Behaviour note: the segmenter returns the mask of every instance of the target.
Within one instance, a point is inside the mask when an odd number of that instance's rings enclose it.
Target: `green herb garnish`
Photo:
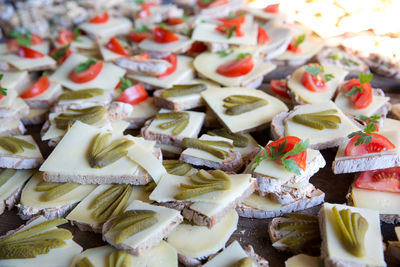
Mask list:
[[[126,78],[122,77],[120,79],[121,84],[119,88],[123,91],[132,86],[133,86],[133,83],[131,82],[132,81]]]
[[[222,51],[218,51],[217,54],[221,57],[225,57],[233,53],[234,52],[233,50],[229,50],[229,51],[224,50]]]
[[[244,59],[245,58],[250,57],[253,55],[250,53],[240,53],[236,58],[236,60]]]
[[[25,34],[23,34],[20,32],[16,30],[14,30],[9,33],[9,35],[12,37],[17,39],[17,44],[20,45],[24,46],[28,46],[32,45],[32,38],[31,33],[29,30],[25,30]]]
[[[142,33],[149,32],[149,28],[144,25],[142,27],[138,28],[134,28],[133,31],[137,33]]]
[[[359,136],[356,141],[355,146],[356,146],[366,143],[364,144],[368,144],[372,141],[372,137],[376,138],[375,136],[371,135],[371,133],[376,131],[377,129],[374,122],[369,122],[366,126],[363,131],[357,131],[350,134],[348,136],[350,139],[354,137]]]
[[[0,86],[0,95],[6,96],[7,94],[7,89]],[[5,74],[0,74],[0,81],[1,81],[4,75]]]
[[[97,60],[93,58],[90,58],[88,59],[84,62],[80,63],[75,69],[75,72],[78,73],[82,72],[90,68],[90,66],[96,64],[97,62]]]
[[[51,54],[51,57],[58,61],[59,60],[65,57],[70,46],[70,44],[68,44],[60,48],[55,52]]]
[[[317,76],[320,74],[322,74],[323,79],[326,83],[327,82],[334,78],[334,75],[332,74],[324,74],[325,71],[323,66],[315,64],[313,64],[311,65],[305,66],[305,70],[313,76]]]

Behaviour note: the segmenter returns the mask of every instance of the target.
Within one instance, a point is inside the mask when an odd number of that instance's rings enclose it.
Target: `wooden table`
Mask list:
[[[238,239],[242,246],[252,245],[257,253],[267,259],[272,267],[279,266],[284,266],[284,261],[292,255],[276,251],[271,245],[268,234],[268,224],[271,219],[254,219],[240,218],[237,230],[234,233],[228,243]],[[327,163],[326,167],[322,169],[315,175],[311,179],[311,183],[326,193],[325,201],[332,203],[345,203],[348,189],[354,178],[354,174],[333,175],[331,169],[331,165],[337,149],[329,149],[321,151]],[[80,232],[76,226],[66,225],[64,227],[72,231],[75,241],[79,243],[84,249],[101,246],[107,243],[102,241],[101,235],[90,232]],[[392,99],[392,103],[400,102],[400,81],[396,81],[381,77],[374,77],[372,85],[376,88],[382,88]],[[0,236],[8,231],[16,228],[25,222],[17,216],[17,210],[13,209],[0,216]],[[46,143],[41,142],[39,134],[41,126],[35,126],[33,127],[28,127],[28,134],[32,134],[40,147],[44,157],[48,156],[50,150]],[[384,241],[395,240],[394,225],[382,223],[381,227]],[[283,78],[294,70],[290,68],[279,68],[267,76],[266,80]],[[265,145],[269,139],[268,130],[254,134],[255,139],[262,145]],[[316,214],[321,206],[317,206],[304,211],[304,213],[312,214]],[[386,255],[386,260],[389,266],[399,266],[400,262],[391,262]]]

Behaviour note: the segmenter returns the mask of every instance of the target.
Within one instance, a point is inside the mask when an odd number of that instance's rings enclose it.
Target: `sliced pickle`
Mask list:
[[[155,211],[151,210],[129,210],[127,211],[126,211],[117,218],[114,220],[113,224],[115,225],[121,222],[125,219],[131,216],[139,216],[144,215],[148,216],[149,213],[152,216],[157,214]]]
[[[176,97],[194,94],[198,94],[203,91],[207,89],[207,85],[200,83],[196,84],[178,85],[175,85],[171,88],[165,90],[161,93],[161,97],[164,98]]]
[[[243,258],[236,262],[232,267],[251,267],[253,266],[253,262],[251,258],[247,257],[246,257],[244,258]]]
[[[108,257],[108,267],[128,267],[132,266],[132,256],[130,255],[126,252],[122,250],[118,250],[120,251],[115,251],[111,253],[110,254]]]
[[[253,96],[245,95],[232,95],[230,96],[225,98],[222,100],[226,103],[243,104],[252,103],[250,102],[255,102],[261,99],[261,98]]]
[[[76,91],[73,90],[62,93],[59,98],[61,100],[69,100],[84,99],[91,98],[95,96],[102,95],[104,94],[104,90],[103,89],[95,88],[89,88],[91,89],[74,90]]]
[[[339,112],[335,109],[328,109],[330,110],[320,111],[321,112],[308,113],[308,115],[313,116],[329,115],[333,114],[337,114]]]
[[[62,247],[66,245],[65,241],[57,239],[52,239],[48,240],[29,241],[22,243],[12,244],[8,244],[0,245],[0,259],[15,259],[34,258],[38,255],[43,254],[48,254],[51,249],[56,248]]]
[[[323,124],[319,121],[308,117],[303,115],[296,115],[291,119],[295,122],[309,127],[315,129],[319,130],[323,130],[325,128]]]
[[[353,212],[349,209],[343,209],[339,213],[336,206],[332,210],[336,222],[339,228],[341,236],[341,240],[346,249],[352,254],[357,257],[362,257],[366,254],[364,238],[369,226],[368,221],[363,217],[359,213]]]
[[[156,187],[157,185],[156,183],[152,181],[153,182],[151,182],[145,186],[143,190],[145,193],[149,193],[153,191]]]
[[[54,120],[56,127],[60,129],[65,130],[72,124],[76,121],[78,120],[84,123],[89,124],[93,124],[99,121],[104,117],[107,112],[107,108],[103,106],[94,106],[89,108],[81,109],[69,109],[74,113],[62,113],[55,117]]]
[[[54,182],[47,182],[43,181],[39,183],[38,183],[35,188],[35,191],[40,192],[45,192],[50,190],[60,185],[60,183]]]
[[[80,184],[71,182],[66,182],[68,183],[59,183],[59,185],[55,187],[50,189],[45,193],[40,196],[40,200],[46,202],[54,200],[63,196],[66,194],[67,194],[76,188],[80,186]]]
[[[260,107],[268,104],[268,101],[264,99],[258,97],[245,95],[232,95],[223,99],[224,105],[222,106],[226,108],[225,113],[229,115],[238,115],[251,111]]]
[[[13,154],[15,154],[23,152],[25,147],[26,148],[31,150],[36,149],[34,145],[22,139],[16,137],[10,136],[4,136],[0,137],[0,147],[1,147],[5,150]]]
[[[231,133],[227,130],[223,128],[222,129],[218,129],[211,131],[207,132],[207,134],[214,136],[219,136],[227,138],[233,140],[233,145],[236,147],[245,147],[248,145],[248,141],[249,141],[247,137],[243,135],[239,134],[235,134]]]
[[[169,119],[174,119],[189,118],[189,114],[186,112],[166,112],[164,113],[158,113],[155,118],[156,119],[160,119],[164,120]]]
[[[277,225],[277,229],[280,230],[303,230],[312,229],[318,227],[318,222],[308,221],[285,221],[287,222],[282,222]]]
[[[322,130],[326,128],[329,129],[337,129],[339,124],[341,123],[341,119],[338,115],[333,115],[337,113],[337,110],[333,109],[328,110],[319,112],[302,114],[295,115],[292,119],[295,122],[318,130]]]
[[[90,261],[87,257],[85,257],[80,259],[76,262],[75,267],[95,267]]]
[[[173,136],[174,135],[178,135],[183,132],[183,131],[187,126],[189,124],[189,120],[188,118],[184,118],[180,120],[179,120],[175,127],[172,131]]]
[[[293,232],[282,239],[279,241],[283,244],[293,249],[300,249],[304,247],[305,245],[310,243],[310,242],[319,240],[320,236],[319,232],[310,230],[311,231],[303,231]]]
[[[177,175],[179,176],[183,176],[189,172],[192,168],[192,167],[190,164],[182,162],[178,160],[164,160],[163,163],[163,165],[169,174]]]
[[[121,243],[131,236],[148,228],[152,226],[158,222],[158,220],[157,216],[151,216],[138,221],[136,221],[120,230],[115,236],[114,238],[114,242],[115,244],[119,244]]]
[[[229,156],[228,152],[221,149],[216,148],[212,146],[211,146],[204,142],[206,140],[200,140],[193,138],[184,138],[182,142],[183,147],[188,148],[192,148],[201,150],[209,153],[220,159],[224,159]]]
[[[16,171],[15,169],[0,169],[0,187],[6,183],[9,179],[15,175]]]
[[[153,213],[149,213],[141,214],[134,216],[128,216],[126,217],[114,224],[110,231],[119,231],[124,229],[130,225],[134,224],[145,219],[150,218],[154,218],[152,217],[159,219],[159,214],[158,214],[154,212]]]
[[[171,133],[174,135],[178,135],[186,128],[189,123],[189,114],[186,112],[169,112],[165,113],[159,113],[157,114],[155,119],[161,119],[166,120],[164,119],[169,119],[172,121],[165,122],[158,125],[157,127],[164,130],[168,129],[173,128]]]

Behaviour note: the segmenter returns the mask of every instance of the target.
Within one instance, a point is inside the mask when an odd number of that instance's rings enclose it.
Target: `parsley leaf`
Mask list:
[[[126,78],[122,77],[120,79],[121,84],[119,88],[123,91],[128,88],[132,86],[134,84],[131,82],[132,81]]]
[[[190,19],[189,18],[188,14],[185,12],[184,12],[182,17],[181,18],[181,19],[186,20]]]
[[[356,146],[363,144],[368,144],[372,141],[372,137],[374,137],[371,133],[377,130],[375,125],[376,124],[371,122],[367,124],[363,131],[357,131],[352,133],[348,135],[348,138],[358,137],[356,142],[355,145]]]
[[[237,28],[237,26],[236,25],[232,25],[232,26],[228,28],[226,27],[222,27],[222,30],[227,36],[229,38],[233,37],[235,35],[235,31]]]
[[[287,157],[295,155],[301,153],[303,151],[307,150],[307,149],[309,146],[309,140],[307,139],[307,140],[299,142],[294,145],[293,149],[292,149],[284,154],[282,158],[282,159],[286,159]]]
[[[236,60],[244,59],[245,58],[250,57],[253,55],[250,53],[240,53],[236,58]]]
[[[97,60],[93,58],[90,58],[88,59],[84,62],[80,63],[75,69],[75,72],[78,73],[82,72],[90,68],[90,66],[97,63]]]
[[[135,3],[139,5],[139,4],[143,4],[144,2],[144,0],[135,0]]]
[[[26,34],[25,35],[20,32],[16,30],[14,30],[9,33],[9,35],[12,37],[17,39],[17,44],[20,45],[24,46],[28,46],[32,45],[32,39],[31,34],[29,30],[25,30]]]
[[[371,123],[369,122],[374,123],[378,123],[381,118],[381,116],[379,115],[373,115],[369,117],[367,116],[362,115],[358,115],[357,117],[356,115],[356,118],[364,122]]]
[[[201,0],[201,4],[207,4],[211,3],[211,0]]]
[[[359,80],[361,84],[367,83],[371,81],[373,76],[373,74],[372,73],[368,74],[365,74],[360,72],[359,76]]]
[[[306,37],[306,34],[302,34],[298,36],[294,39],[295,41],[295,43],[292,43],[293,48],[295,49],[302,43],[303,43]]]
[[[232,50],[228,51],[224,50],[222,51],[218,51],[217,54],[221,57],[225,57],[233,53],[234,51]]]
[[[363,87],[359,86],[353,86],[351,90],[344,95],[347,96],[353,96],[357,94],[358,93],[362,93],[363,89],[364,91]]]
[[[194,29],[189,27],[184,27],[183,30],[183,34],[189,37],[191,37]]]
[[[377,130],[375,124],[373,123],[368,123],[364,129],[364,132],[368,134],[372,134],[371,133]]]
[[[332,74],[325,74],[323,75],[323,79],[326,83],[327,82],[334,78],[334,75]]]
[[[165,23],[161,23],[159,27],[163,29],[167,28],[166,27],[166,24]]]
[[[305,66],[305,70],[313,76],[317,76],[319,73],[323,73],[324,71],[324,70],[323,66],[315,64],[311,64],[313,65],[309,65]]]
[[[7,94],[7,89],[0,86],[0,95],[6,96]],[[4,75],[5,74],[0,74],[0,81],[1,81]]]
[[[59,60],[63,58],[66,54],[70,46],[70,44],[66,45],[62,47],[55,52],[51,54],[51,57],[58,61]]]
[[[144,24],[142,27],[138,28],[134,28],[133,31],[137,33],[142,33],[149,32],[148,26],[147,28]]]
[[[73,32],[73,40],[77,41],[76,40],[81,36],[81,33],[78,27],[74,27]]]
[[[301,174],[300,169],[297,164],[294,160],[282,160],[283,166],[284,164],[285,169],[296,174],[296,175],[300,175]]]

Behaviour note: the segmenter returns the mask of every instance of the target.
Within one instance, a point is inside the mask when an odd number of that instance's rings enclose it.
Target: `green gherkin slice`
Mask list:
[[[52,182],[47,182],[43,181],[39,183],[38,183],[35,188],[35,191],[40,192],[45,192],[50,190],[60,185],[60,183]]]
[[[235,134],[231,133],[225,129],[223,127],[222,129],[218,129],[211,131],[207,132],[207,134],[214,136],[219,136],[227,138],[233,140],[233,145],[236,147],[245,147],[248,145],[248,141],[249,141],[247,137],[243,135],[239,134]]]
[[[189,114],[186,112],[168,112],[166,113],[159,113],[157,114],[155,119],[171,119],[171,121],[165,122],[158,125],[157,127],[164,130],[174,127],[171,133],[174,135],[178,135],[179,134],[186,128],[189,123]]]
[[[0,245],[0,259],[15,259],[34,258],[38,255],[43,254],[47,254],[51,249],[56,248],[62,247],[66,245],[65,241],[57,239],[52,239],[48,240],[28,241],[27,242],[12,244],[8,244]]]
[[[60,183],[60,185],[56,186],[40,196],[40,200],[45,202],[54,200],[61,197],[70,192],[76,188],[80,186],[80,184],[69,182],[65,183]]]
[[[251,267],[253,266],[253,262],[251,258],[250,257],[246,257],[244,258],[243,258],[236,262],[232,267]]]
[[[65,130],[72,124],[76,121],[78,120],[84,123],[89,124],[93,124],[99,121],[103,118],[107,111],[107,110],[108,109],[103,106],[93,106],[95,107],[91,107],[83,109],[69,109],[75,113],[62,113],[55,117],[54,120],[56,127],[60,129]]]
[[[95,88],[89,88],[91,89],[86,89],[73,91],[73,90],[66,92],[62,93],[59,98],[61,100],[69,100],[84,99],[91,98],[95,96],[102,95],[104,94],[104,90],[103,89]]]
[[[323,124],[319,121],[303,115],[303,114],[299,115],[296,115],[291,119],[295,122],[318,130],[322,130],[325,128]]]
[[[130,225],[126,227],[118,233],[116,235],[114,239],[114,243],[116,244],[120,244],[121,243],[131,236],[148,228],[152,226],[158,222],[158,219],[154,216],[152,217],[146,218],[142,220]]]
[[[124,229],[129,226],[145,219],[151,218],[155,218],[159,219],[159,214],[155,213],[148,213],[146,214],[141,214],[134,216],[129,216],[119,221],[118,223],[114,224],[110,231],[114,232],[115,231],[119,231]]]
[[[252,111],[260,107],[267,105],[268,103],[266,100],[262,99],[259,100],[254,102],[243,104],[236,105],[231,107],[228,107],[225,112],[226,114],[231,115],[239,115],[247,112]]]
[[[15,169],[0,169],[1,173],[0,171],[0,187],[6,183],[9,179],[15,175],[16,171]]]
[[[161,94],[161,98],[166,98],[182,96],[194,94],[197,94],[207,89],[207,85],[199,83],[197,84],[178,85],[174,85],[172,88],[164,90]]]
[[[102,205],[103,205],[103,203],[107,202],[111,199],[115,199],[118,195],[122,193],[123,189],[123,186],[121,185],[114,185],[106,190],[100,194],[89,204],[88,208],[91,209],[95,209]]]
[[[313,221],[317,222],[318,221],[318,217],[316,216],[304,214],[298,213],[285,213],[284,215],[288,217],[300,220],[309,221]]]
[[[261,99],[261,98],[253,96],[245,95],[232,95],[223,99],[224,102],[227,103],[241,104],[245,104],[253,102],[255,102]]]
[[[319,226],[317,222],[309,221],[285,221],[287,222],[282,222],[277,225],[277,229],[280,230],[304,230],[313,229]]]
[[[329,129],[337,129],[339,124],[341,123],[341,119],[339,116],[335,115],[338,111],[334,109],[330,109],[324,111],[318,112],[301,114],[295,115],[292,119],[296,122],[303,125],[319,130],[322,130],[326,128]]]
[[[229,156],[229,153],[228,152],[221,149],[216,148],[209,145],[203,142],[203,140],[199,140],[194,138],[184,138],[182,142],[183,147],[188,148],[192,148],[202,150],[211,154],[220,159],[224,159]]]
[[[139,216],[144,214],[146,215],[150,214],[152,216],[157,214],[155,211],[151,210],[130,210],[126,211],[113,221],[113,225],[115,225],[121,222],[125,219],[131,216]]]
[[[24,147],[31,150],[36,149],[34,145],[22,139],[11,136],[3,136],[1,137],[0,138],[0,147],[1,147],[5,150],[13,154],[20,153],[24,151]]]
[[[168,119],[176,119],[189,118],[189,114],[186,112],[166,112],[164,113],[158,113],[155,118],[155,119],[159,119],[163,120]]]
[[[122,250],[118,251],[115,251],[111,253],[110,254],[108,257],[108,267],[128,267],[132,266],[132,256]]]
[[[177,175],[179,176],[183,176],[189,172],[192,168],[192,166],[191,165],[187,163],[181,162],[178,160],[164,160],[163,163],[163,165],[169,174]]]
[[[143,190],[145,193],[149,193],[153,191],[157,185],[156,183],[152,181],[153,182],[151,182],[145,186]]]
[[[180,120],[179,120],[177,124],[173,130],[172,129],[172,134],[175,135],[177,135],[183,132],[186,127],[187,127],[189,123],[189,119],[188,118],[184,118]]]
[[[75,267],[95,267],[90,261],[87,257],[84,257],[80,259],[76,262]]]
[[[328,115],[336,114],[339,112],[335,109],[328,109],[330,110],[321,111],[319,112],[309,113],[307,114],[311,116],[315,116]]]

